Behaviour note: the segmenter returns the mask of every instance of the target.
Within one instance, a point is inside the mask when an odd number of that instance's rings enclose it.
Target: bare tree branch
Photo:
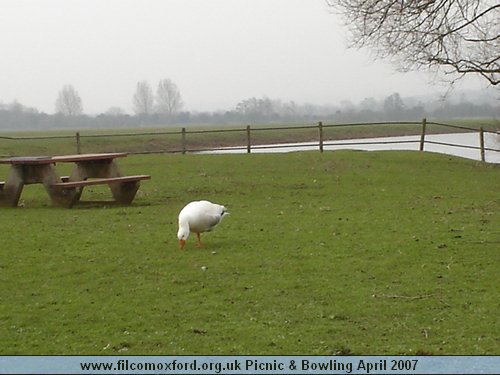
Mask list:
[[[460,77],[472,74],[476,74],[484,78],[492,85],[498,85],[500,80],[500,4],[494,0],[325,0],[328,5],[342,14],[351,32],[351,46],[359,48],[367,47],[374,51],[377,58],[389,58],[395,63],[399,70],[406,71],[428,68],[444,69],[445,73],[454,73]]]

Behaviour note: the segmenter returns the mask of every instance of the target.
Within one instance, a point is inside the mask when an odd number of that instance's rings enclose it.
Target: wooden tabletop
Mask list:
[[[49,156],[27,156],[13,157],[4,159],[0,159],[0,164],[9,164],[13,165],[28,164],[32,165],[35,164],[48,164],[60,162],[81,162],[86,161],[105,160],[128,156],[127,153],[95,153],[93,154],[77,154],[73,155]]]
[[[21,164],[48,164],[52,163],[51,158],[50,156],[23,156],[19,157],[13,157],[4,159],[0,159],[0,164],[10,164],[14,165]]]
[[[81,154],[69,155],[55,156],[50,159],[54,162],[73,162],[88,161],[101,160],[112,159],[120,157],[126,157],[128,153],[95,153],[93,154]]]

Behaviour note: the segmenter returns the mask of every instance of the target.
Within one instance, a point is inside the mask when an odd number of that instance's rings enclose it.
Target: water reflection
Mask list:
[[[453,134],[442,134],[426,135],[424,149],[426,151],[447,154],[475,160],[481,160],[480,145],[480,138],[479,133],[455,133]],[[408,136],[371,138],[329,141],[324,141],[324,151],[348,149],[369,151],[384,150],[419,150],[420,144],[420,135]],[[277,153],[312,150],[319,150],[318,142],[305,142],[303,143],[294,143],[252,146],[251,153]],[[484,133],[485,149],[485,161],[491,163],[500,163],[500,134],[488,133]],[[232,153],[246,153],[248,149],[244,148],[233,149],[229,148],[218,150],[201,152],[204,153],[223,154]]]

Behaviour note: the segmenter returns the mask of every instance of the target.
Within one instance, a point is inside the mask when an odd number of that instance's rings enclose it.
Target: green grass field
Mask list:
[[[0,354],[441,354],[500,354],[500,337],[498,273],[500,266],[500,167],[443,155],[413,152],[368,152],[338,151],[265,155],[167,155],[131,156],[118,161],[125,174],[152,174],[152,180],[143,182],[132,207],[119,207],[107,204],[84,205],[70,210],[51,207],[42,186],[28,185],[22,195],[24,207],[0,210],[2,241],[0,256]],[[203,198],[226,205],[231,213],[214,232],[202,236],[206,248],[197,249],[191,236],[184,252],[177,249],[177,212],[189,201]],[[93,201],[111,198],[106,186],[87,188],[82,199]],[[7,175],[8,166],[0,166],[0,175]]]

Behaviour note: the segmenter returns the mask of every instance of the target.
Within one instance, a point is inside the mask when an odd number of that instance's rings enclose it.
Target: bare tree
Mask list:
[[[385,98],[383,106],[385,111],[391,113],[395,113],[400,112],[404,109],[405,105],[399,93],[395,93]]]
[[[500,3],[496,0],[325,0],[329,6],[338,11],[344,16],[352,35],[352,47],[368,47],[374,50],[379,58],[391,58],[402,72],[424,68],[437,68],[458,78],[471,74],[478,74],[494,86],[500,82]]]
[[[157,107],[157,111],[160,113],[173,114],[177,112],[181,109],[183,105],[179,89],[175,83],[169,79],[165,79],[160,81],[158,85],[156,97]]]
[[[65,85],[58,95],[56,102],[56,112],[68,116],[77,116],[82,114],[83,110],[82,101],[78,93],[72,85]]]
[[[134,111],[138,114],[148,114],[152,113],[153,107],[154,99],[152,91],[150,84],[146,81],[137,82],[136,91],[133,97],[133,101]]]

